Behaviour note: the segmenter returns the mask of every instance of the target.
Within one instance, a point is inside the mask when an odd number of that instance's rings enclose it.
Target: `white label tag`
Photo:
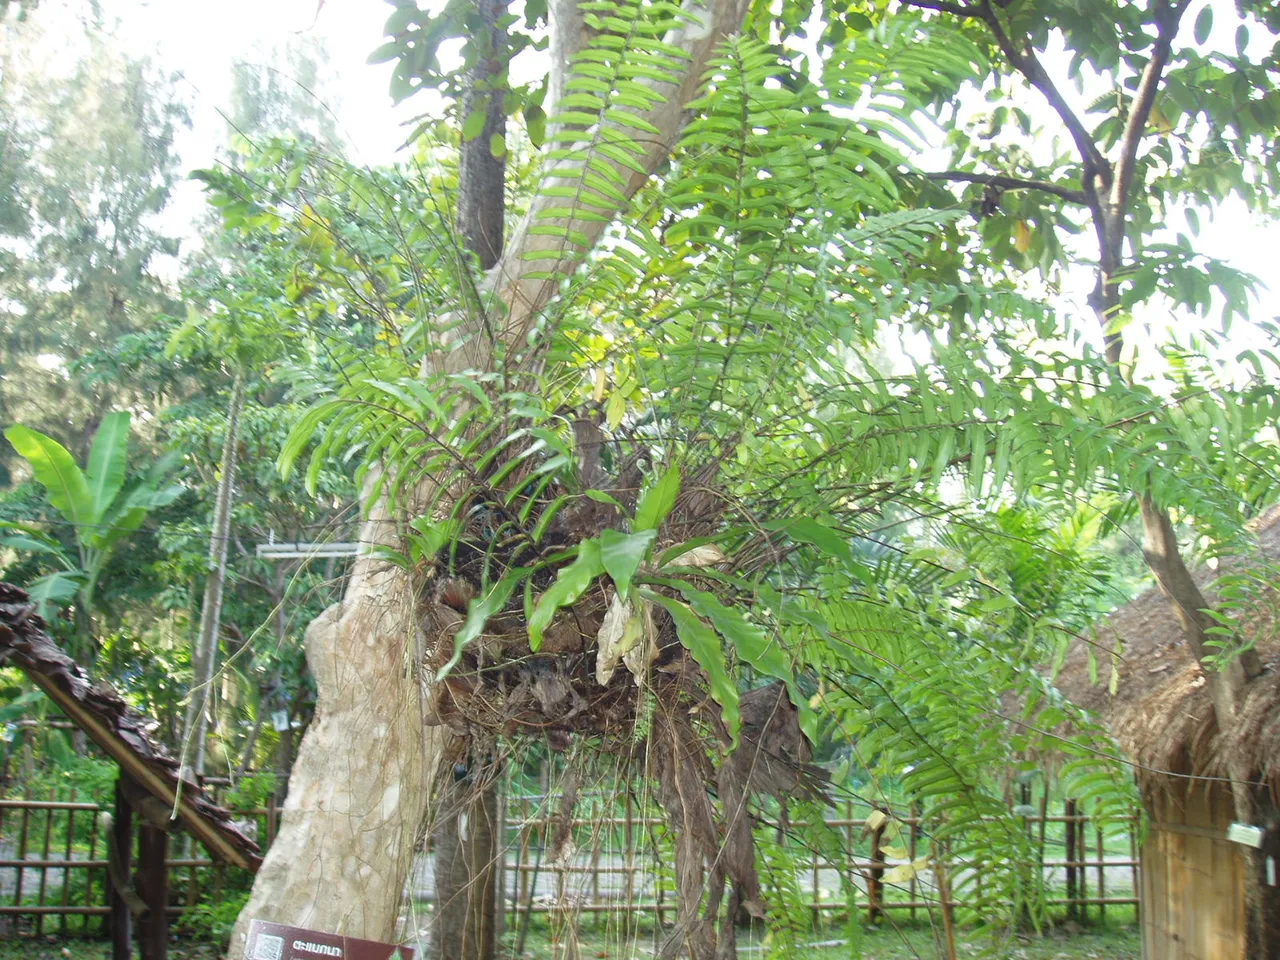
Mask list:
[[[1259,849],[1262,843],[1264,832],[1260,827],[1241,823],[1232,823],[1228,829],[1226,835],[1228,840]]]
[[[1276,862],[1275,857],[1267,857],[1267,882],[1269,886],[1276,886],[1277,879],[1276,874]]]

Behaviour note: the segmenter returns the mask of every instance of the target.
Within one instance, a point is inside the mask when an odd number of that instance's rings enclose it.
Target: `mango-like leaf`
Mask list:
[[[541,106],[531,105],[525,108],[524,117],[529,138],[531,143],[535,149],[540,149],[545,141],[547,120],[545,112]]]
[[[486,111],[482,109],[474,109],[466,118],[462,127],[461,135],[464,142],[473,140],[480,136],[484,128],[486,117]]]
[[[124,484],[127,463],[130,422],[130,414],[124,410],[105,415],[96,433],[90,453],[85,474],[93,506],[94,522],[100,522]]]
[[[723,719],[731,738],[731,750],[738,746],[740,727],[739,694],[736,685],[728,672],[718,634],[710,628],[684,603],[646,589],[640,592],[643,598],[664,608],[671,615],[681,644],[687,648],[707,675],[711,695],[721,707]]]
[[[632,527],[634,531],[654,530],[658,528],[674,506],[680,487],[680,476],[678,467],[672,465],[653,485],[646,489],[639,499]]]
[[[811,739],[815,738],[817,722],[813,709],[798,687],[792,665],[778,643],[776,636],[772,636],[762,627],[749,621],[739,609],[725,605],[714,594],[696,589],[684,580],[665,581],[678,589],[698,615],[711,622],[718,633],[735,648],[739,655],[758,672],[783,681],[787,688],[791,701],[798,711],[801,728]]]
[[[789,662],[778,645],[763,628],[747,620],[741,611],[725,605],[714,594],[698,590],[686,582],[674,579],[667,582],[678,589],[695,612],[701,617],[710,621],[717,631],[736,648],[743,658],[760,672],[784,681],[791,679],[793,675]]]
[[[883,883],[897,884],[906,882],[928,870],[930,862],[929,857],[925,856],[910,862],[897,865],[886,871],[883,877]]]
[[[1195,21],[1193,29],[1193,33],[1196,43],[1202,45],[1206,43],[1212,31],[1213,19],[1213,10],[1211,5],[1206,5],[1200,12]]]
[[[657,536],[656,530],[646,530],[628,534],[606,528],[600,535],[600,550],[603,567],[613,581],[622,601],[627,601],[632,579]]]
[[[51,503],[64,517],[81,531],[96,523],[93,511],[93,501],[85,477],[68,451],[55,440],[25,426],[16,425],[5,431],[5,436],[21,456],[28,461],[38,482],[46,489]]]
[[[528,629],[531,650],[537,652],[542,644],[544,631],[551,622],[557,610],[576,601],[604,570],[599,541],[593,538],[580,542],[577,557],[568,565],[559,570],[556,580],[539,598],[528,621]]]
[[[761,525],[767,530],[783,533],[792,540],[812,545],[826,555],[843,563],[847,571],[869,584],[875,579],[867,566],[856,559],[852,549],[842,533],[835,531],[811,518],[801,517],[766,522]]]

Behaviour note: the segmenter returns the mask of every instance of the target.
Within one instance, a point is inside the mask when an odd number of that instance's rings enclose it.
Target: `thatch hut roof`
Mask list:
[[[1073,643],[1054,683],[1069,699],[1108,722],[1121,747],[1138,766],[1140,778],[1149,784],[1163,772],[1206,777],[1226,777],[1226,758],[1241,751],[1258,777],[1280,782],[1280,582],[1275,582],[1276,589],[1260,595],[1234,614],[1239,630],[1253,641],[1267,669],[1246,687],[1237,724],[1229,731],[1219,730],[1203,667],[1193,659],[1170,601],[1154,586],[1107,617],[1091,638]],[[1212,602],[1216,597],[1214,585],[1223,574],[1280,563],[1280,508],[1274,508],[1255,523],[1252,550],[1223,562],[1219,571],[1204,566],[1193,573],[1198,584]]]

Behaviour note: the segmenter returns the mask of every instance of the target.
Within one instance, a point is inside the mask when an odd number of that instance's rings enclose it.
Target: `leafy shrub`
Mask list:
[[[215,944],[224,949],[229,945],[231,933],[235,922],[249,897],[249,889],[241,891],[224,893],[223,899],[216,903],[200,902],[183,914],[180,926],[181,932],[203,942]]]

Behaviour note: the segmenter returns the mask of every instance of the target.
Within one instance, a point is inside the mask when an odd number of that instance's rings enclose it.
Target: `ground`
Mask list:
[[[1060,931],[1043,938],[1016,938],[1000,944],[961,929],[957,935],[957,955],[961,958],[993,957],[1002,960],[1138,960],[1141,952],[1138,930],[1131,922],[1064,933]],[[860,960],[922,960],[936,956],[931,932],[925,927],[859,931],[860,953],[853,953],[842,929],[831,928],[822,938],[810,941],[804,955],[822,960],[856,957]],[[69,940],[55,941],[0,941],[0,960],[110,960],[110,945],[103,940]],[[589,923],[580,935],[581,960],[647,960],[653,956],[652,937],[643,933],[625,948],[618,935],[590,929]],[[565,953],[552,942],[545,926],[539,921],[530,931],[520,960],[556,960]],[[179,939],[170,950],[171,960],[217,960],[219,952],[214,946]],[[743,960],[768,957],[768,951],[761,944],[744,941],[739,948]],[[517,960],[510,934],[499,955],[499,960]]]

